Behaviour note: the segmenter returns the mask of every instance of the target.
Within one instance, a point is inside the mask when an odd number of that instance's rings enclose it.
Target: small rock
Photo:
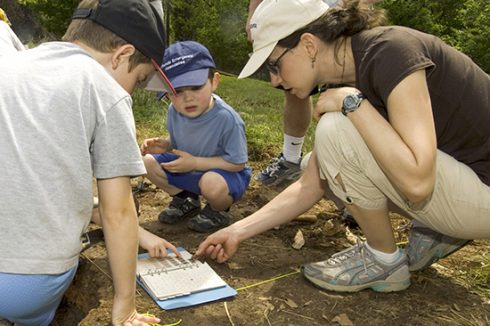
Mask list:
[[[332,322],[335,322],[339,324],[339,325],[346,326],[353,326],[353,324],[352,322],[345,313],[338,315],[332,319]]]
[[[303,234],[301,230],[298,230],[294,238],[294,241],[292,245],[293,248],[298,250],[302,248],[304,246],[305,242]]]

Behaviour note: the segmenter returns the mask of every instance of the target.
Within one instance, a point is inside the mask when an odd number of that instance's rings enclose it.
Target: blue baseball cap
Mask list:
[[[215,68],[215,63],[208,49],[200,43],[193,41],[180,41],[182,42],[177,42],[168,47],[165,51],[161,68],[172,84],[174,88],[193,86],[200,86],[206,83],[209,75],[209,68]]]

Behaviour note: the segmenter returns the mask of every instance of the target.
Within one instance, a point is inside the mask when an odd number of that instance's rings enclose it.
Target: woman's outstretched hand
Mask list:
[[[194,256],[196,258],[201,258],[208,257],[220,263],[225,262],[233,256],[237,250],[240,243],[238,238],[233,231],[231,227],[227,227],[216,232],[208,236],[199,246]]]

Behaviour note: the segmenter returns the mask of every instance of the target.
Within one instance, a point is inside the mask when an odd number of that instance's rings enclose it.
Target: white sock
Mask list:
[[[283,152],[284,158],[288,161],[296,164],[300,162],[301,158],[302,144],[303,146],[304,141],[304,137],[295,137],[285,134],[284,133],[283,142]]]
[[[399,258],[400,252],[399,248],[397,247],[396,251],[392,253],[386,253],[373,248],[369,246],[369,245],[366,241],[365,243],[366,248],[373,254],[373,255],[384,263],[389,264],[394,262]]]

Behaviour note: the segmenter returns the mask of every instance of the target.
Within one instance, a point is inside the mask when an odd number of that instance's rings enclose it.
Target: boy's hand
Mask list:
[[[140,148],[141,152],[142,155],[151,154],[161,154],[167,152],[168,149],[170,145],[167,139],[160,138],[156,137],[157,138],[151,138],[145,139],[143,143]]]
[[[199,246],[194,256],[195,258],[208,257],[220,263],[225,262],[233,256],[237,250],[240,242],[233,232],[229,226],[216,232],[208,236]]]
[[[139,230],[139,244],[142,248],[146,250],[151,257],[163,257],[167,256],[167,248],[174,252],[179,258],[181,255],[176,248],[176,247],[164,239],[159,237],[156,235],[140,227]]]
[[[148,326],[160,323],[161,320],[158,318],[142,314],[140,314],[135,310],[130,314],[126,316],[118,316],[116,308],[114,306],[113,312],[112,325],[117,326],[128,326],[132,325],[137,326],[135,325],[142,326]],[[116,299],[115,301],[115,306],[116,306]]]
[[[165,163],[160,163],[161,166],[166,170],[173,173],[183,173],[192,171],[196,170],[197,164],[197,158],[189,153],[179,150],[173,149],[172,153],[180,157],[173,161]]]
[[[136,311],[135,306],[134,296],[130,297],[122,297],[114,296],[114,300],[112,312],[112,325],[117,326],[128,326],[132,325],[147,326],[160,322],[160,319],[155,317],[140,314]]]

